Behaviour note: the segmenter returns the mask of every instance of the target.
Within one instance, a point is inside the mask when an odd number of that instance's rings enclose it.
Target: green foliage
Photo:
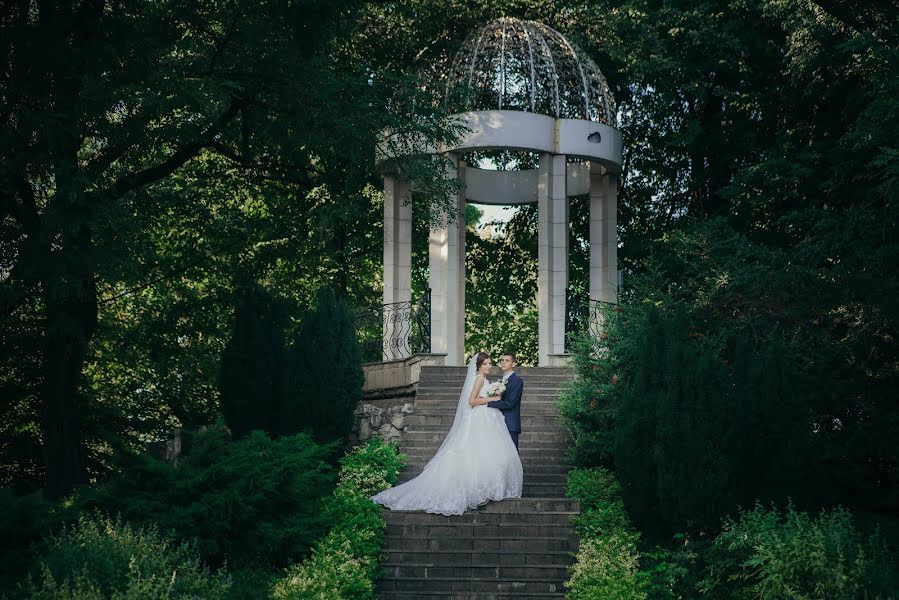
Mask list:
[[[656,600],[679,600],[687,598],[694,598],[697,580],[699,573],[697,561],[701,552],[697,552],[689,545],[683,543],[683,535],[675,536],[675,540],[679,544],[674,548],[668,548],[657,546],[641,550],[641,575],[645,578],[647,597]]]
[[[857,598],[891,598],[899,585],[899,576],[893,559],[878,531],[868,537],[860,533],[853,523],[852,515],[845,509],[822,510],[817,517],[795,510],[791,504],[784,513],[775,508],[767,509],[757,504],[755,509],[741,513],[737,521],[728,518],[707,559],[709,571],[699,587],[706,597],[732,600],[749,599],[802,599],[823,598],[838,600],[853,600]]]
[[[616,477],[611,471],[601,468],[588,469],[576,468],[569,473],[567,495],[580,501],[583,508],[591,509],[620,500],[621,496],[621,487]]]
[[[370,500],[371,496],[395,483],[397,475],[403,464],[404,458],[393,446],[373,437],[366,445],[356,449],[341,460],[340,482],[329,500],[325,511],[332,528],[324,538],[316,544],[311,557],[301,564],[291,566],[274,587],[273,597],[282,600],[305,598],[343,599],[350,598],[366,599],[374,597],[374,587],[380,555],[381,536],[385,525],[380,515],[380,507]]]
[[[280,567],[305,555],[326,526],[322,512],[322,500],[333,487],[332,469],[328,462],[334,451],[334,447],[317,445],[308,435],[285,436],[273,439],[258,429],[239,441],[230,441],[220,428],[214,428],[197,436],[190,451],[173,464],[141,456],[124,466],[121,474],[102,485],[84,492],[78,503],[80,509],[101,508],[136,524],[157,524],[162,531],[172,531],[182,540],[196,539],[200,554],[207,563],[219,565],[225,561],[238,568],[261,563]]]
[[[510,351],[516,352],[519,364],[537,365],[537,309],[536,304],[537,282],[537,227],[535,207],[521,206],[509,222],[492,226],[493,233],[488,237],[481,237],[471,227],[466,234],[466,347],[470,352],[485,351],[494,356]]]
[[[120,520],[97,513],[90,516],[81,516],[76,523],[49,539],[41,559],[39,576],[24,583],[23,591],[28,598],[65,599],[91,599],[142,600],[148,598],[227,598],[231,584],[228,576],[222,573],[211,573],[202,566],[196,549],[189,544],[177,542],[161,534],[155,526],[136,529]]]
[[[1,488],[0,493],[0,537],[3,541],[0,551],[0,590],[12,589],[34,562],[40,540],[61,526],[64,518],[60,509],[53,504],[44,500],[37,494],[25,496],[16,496],[11,488]]]
[[[631,538],[614,533],[582,542],[577,555],[577,561],[571,570],[571,580],[565,584],[570,588],[565,598],[579,600],[593,600],[597,598],[616,600],[642,600],[648,597],[642,586],[639,574],[638,554]]]
[[[325,287],[319,291],[315,309],[305,317],[290,350],[290,393],[281,407],[279,418],[279,431],[284,435],[306,430],[323,443],[347,437],[353,426],[353,412],[362,395],[362,386],[364,382],[359,344],[356,335],[353,316],[347,302]]]
[[[802,490],[797,481],[808,458],[809,428],[805,399],[795,388],[795,372],[785,361],[782,347],[772,342],[756,354],[745,340],[745,333],[729,344],[726,339],[723,351],[733,348],[723,361],[719,350],[694,329],[683,310],[665,313],[650,305],[630,312],[634,337],[632,372],[623,375],[621,399],[615,422],[615,462],[622,484],[623,498],[635,520],[644,531],[666,537],[679,530],[714,530],[721,517],[760,498],[779,498]]]
[[[647,599],[645,577],[639,570],[640,555],[637,549],[638,534],[634,531],[625,511],[620,495],[620,488],[613,474],[605,468],[599,467],[592,469],[573,469],[569,475],[568,496],[581,501],[583,511],[574,521],[581,541],[575,563],[571,568],[571,579],[564,584],[569,590],[565,597],[583,600],[597,598],[628,599]]]
[[[626,320],[618,317],[613,307],[605,306],[601,311],[603,323],[602,339],[595,339],[593,332],[585,331],[573,338],[572,355],[576,377],[561,392],[559,406],[560,418],[571,435],[569,450],[575,464],[586,466],[600,465],[610,467],[614,466],[614,442],[615,420],[622,393],[621,376],[628,372],[635,339],[630,336]]]
[[[395,102],[400,88],[414,89],[402,68],[383,69],[372,56],[356,57],[355,20],[365,5],[359,2],[235,2],[219,5],[156,4],[138,11],[79,5],[76,20],[58,19],[53,8],[18,5],[3,13],[0,53],[14,58],[0,85],[17,93],[4,97],[6,118],[0,128],[4,201],[0,205],[2,375],[3,419],[0,483],[31,489],[44,478],[44,455],[61,468],[85,446],[87,474],[102,480],[114,469],[116,453],[143,449],[172,427],[194,428],[209,422],[218,411],[217,363],[229,335],[233,298],[254,281],[288,300],[291,317],[297,318],[313,304],[316,289],[329,284],[358,304],[377,301],[380,263],[380,177],[373,160],[383,130],[416,134],[423,144],[447,142],[453,135],[440,110],[427,102]],[[446,189],[439,165],[423,160],[405,170],[421,189]],[[57,477],[61,491],[86,478],[78,464],[70,475]],[[47,364],[54,350],[71,349],[57,356],[59,369]],[[64,437],[46,435],[56,426],[67,430]],[[50,86],[64,72],[66,86]],[[61,398],[41,398],[57,389]]]
[[[237,307],[233,333],[222,355],[219,378],[221,410],[229,427],[236,437],[243,437],[253,430],[258,429],[271,433],[276,432],[281,406],[286,400],[287,363],[284,337],[287,320],[286,308],[283,302],[277,301],[261,287],[255,285],[245,296]]]

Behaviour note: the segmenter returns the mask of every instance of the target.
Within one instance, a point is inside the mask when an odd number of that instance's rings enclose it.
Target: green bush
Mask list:
[[[568,488],[567,495],[580,501],[583,508],[591,509],[621,500],[621,487],[613,472],[607,469],[600,467],[594,469],[577,468],[572,470],[568,476]]]
[[[353,315],[348,304],[325,287],[319,291],[315,309],[305,317],[290,349],[290,390],[287,400],[282,404],[279,417],[279,430],[283,435],[306,431],[322,442],[346,438],[352,429],[355,408],[361,398],[364,375],[362,368],[361,353],[356,335]]]
[[[380,515],[380,507],[370,500],[370,496],[394,484],[403,463],[403,457],[394,447],[378,439],[373,439],[341,460],[340,482],[326,505],[325,513],[333,524],[331,531],[316,546],[311,557],[301,564],[290,567],[274,587],[273,596],[280,600],[307,598],[334,599],[362,599],[373,598],[380,555],[381,537],[385,524]]]
[[[893,598],[899,584],[894,562],[878,532],[865,537],[855,528],[850,512],[843,508],[824,510],[816,517],[795,510],[791,504],[784,513],[758,505],[752,510],[741,513],[738,522],[728,518],[707,557],[707,573],[699,588],[708,598],[733,600],[750,599],[770,600],[792,599],[799,600],[825,598],[832,600],[852,600],[864,598]]]
[[[327,527],[321,504],[335,484],[333,470],[329,462],[335,448],[318,445],[306,434],[272,439],[262,431],[255,431],[239,441],[231,441],[221,429],[215,428],[197,436],[191,451],[175,465],[145,457],[137,457],[120,475],[79,498],[80,508],[101,508],[113,514],[120,514],[131,523],[156,523],[162,531],[172,530],[181,539],[196,539],[201,556],[210,564],[219,565],[225,561],[237,568],[258,564],[284,566],[305,555]]]
[[[634,530],[626,513],[620,495],[620,488],[613,473],[602,467],[590,469],[574,469],[569,473],[568,496],[581,501],[582,511],[573,521],[581,541],[574,565],[570,568],[571,578],[565,585],[569,588],[568,598],[582,600],[599,598],[639,600],[646,597],[645,586],[645,576],[639,572],[639,553],[637,549],[638,533]]]
[[[569,600],[595,600],[601,598],[605,600],[639,600],[647,598],[639,572],[639,555],[631,537],[612,533],[599,538],[583,540],[577,554],[577,559],[571,570],[571,580],[565,584],[570,588],[566,596]]]
[[[286,397],[287,367],[284,329],[287,323],[287,311],[285,303],[272,297],[264,288],[256,285],[245,294],[236,308],[234,329],[222,356],[219,375],[220,403],[227,424],[236,437],[245,437],[250,431],[258,429],[271,433],[278,433],[278,414]]]
[[[637,310],[633,367],[624,382],[615,423],[615,464],[628,510],[642,532],[666,540],[676,531],[716,531],[723,517],[759,499],[768,500],[802,493],[800,476],[807,461],[810,428],[805,401],[794,385],[795,376],[779,344],[770,343],[757,351],[745,341],[752,338],[748,333],[723,342],[724,352],[695,332],[688,315],[683,309],[666,312],[651,306]]]
[[[612,467],[614,463],[614,435],[615,421],[622,389],[618,379],[626,373],[633,342],[624,329],[623,319],[609,306],[603,311],[604,331],[602,340],[597,340],[589,332],[574,337],[572,347],[573,366],[577,376],[561,391],[559,405],[560,417],[566,428],[572,433],[569,449],[574,464],[585,467],[596,466]],[[600,343],[604,349],[597,353],[597,347]]]
[[[16,496],[10,488],[1,488],[0,493],[0,549],[0,592],[11,589],[21,581],[22,576],[33,563],[41,539],[62,525],[63,518],[62,513],[55,504],[45,501],[37,494],[25,496]]]
[[[98,513],[91,516],[81,516],[73,526],[65,528],[61,534],[51,536],[41,560],[39,576],[22,584],[26,597],[59,600],[119,599],[124,600],[145,600],[149,598],[227,598],[230,586],[230,579],[222,573],[210,573],[202,566],[196,549],[188,544],[176,542],[160,534],[155,526],[136,530],[121,521]]]

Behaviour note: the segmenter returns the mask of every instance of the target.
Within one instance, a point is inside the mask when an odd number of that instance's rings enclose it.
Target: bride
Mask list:
[[[488,501],[521,497],[523,477],[522,465],[516,448],[510,436],[502,413],[497,409],[485,406],[485,401],[499,399],[488,397],[488,382],[486,377],[491,371],[491,358],[481,351],[471,360],[459,399],[453,423],[440,447],[418,476],[404,483],[380,492],[370,499],[393,510],[417,510],[446,515],[459,515]]]

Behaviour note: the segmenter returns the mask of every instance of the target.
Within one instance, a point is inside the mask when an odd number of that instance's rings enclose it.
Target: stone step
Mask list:
[[[563,467],[557,467],[553,466],[542,468],[528,464],[523,464],[523,470],[526,483],[541,482],[563,483],[567,481],[569,470]],[[420,461],[405,466],[400,472],[400,480],[404,480],[406,477],[411,478],[421,473],[426,465],[426,461]]]
[[[532,509],[525,511],[488,512],[487,507],[507,503],[516,503],[520,505],[529,499],[509,499],[500,503],[494,502],[463,514],[451,516],[414,511],[406,511],[381,509],[387,527],[439,527],[442,531],[450,527],[489,527],[500,528],[510,526],[519,526],[536,523],[568,526],[572,516],[579,514],[579,505],[568,499],[532,498],[530,505]],[[539,509],[533,508],[539,505]]]
[[[458,398],[436,400],[431,398],[420,398],[415,402],[412,414],[421,413],[438,415],[441,414],[455,414],[458,404]],[[560,406],[558,400],[531,400],[524,398],[520,406],[522,414],[530,413],[542,415],[549,414],[556,416],[559,414]]]
[[[534,460],[522,460],[525,477],[529,474],[554,475],[567,476],[573,466],[569,464],[543,462],[538,459]],[[429,460],[422,459],[415,461],[407,461],[403,471],[418,469],[423,469]]]
[[[538,485],[551,487],[553,497],[557,497],[560,492],[565,490],[568,486],[568,477],[567,473],[552,473],[533,471],[529,469],[524,469],[524,484],[525,491]],[[411,469],[401,471],[397,481],[400,483],[404,483],[416,477],[421,474],[421,469],[409,468]],[[533,494],[528,494],[529,497],[533,497]]]
[[[436,401],[425,399],[416,402],[413,410],[410,414],[423,414],[431,416],[454,416],[458,406],[456,400]],[[542,417],[546,416],[558,418],[560,414],[560,405],[555,401],[530,401],[524,400],[520,406],[521,414],[523,418],[527,416]]]
[[[535,453],[541,453],[546,452],[553,457],[549,459],[545,462],[558,462],[558,457],[567,457],[568,446],[564,440],[550,441],[537,440],[526,443],[519,442],[519,456],[523,458],[530,458]],[[431,441],[420,440],[413,442],[408,442],[401,444],[400,449],[408,458],[417,457],[433,457],[440,445],[440,440]]]
[[[399,591],[382,591],[377,594],[378,600],[413,600],[421,598],[429,599],[454,600],[529,600],[533,599],[548,600],[564,600],[566,594],[562,593],[527,592],[488,593],[461,592],[457,593],[436,591],[438,592],[418,591],[407,592]]]
[[[494,593],[527,591],[542,594],[563,592],[562,579],[543,579],[527,577],[511,579],[483,578],[470,577],[466,578],[450,577],[398,577],[382,579],[378,591],[430,591]]]
[[[436,393],[449,394],[453,394],[457,397],[462,392],[463,381],[456,381],[428,380],[419,382],[416,387],[416,395]],[[530,393],[547,394],[557,394],[568,389],[569,383],[561,380],[557,382],[548,380],[536,381],[528,380],[524,382],[523,395]]]
[[[406,552],[402,550],[391,550],[387,552],[386,562],[395,564],[410,563],[421,561],[436,564],[453,564],[457,565],[482,564],[517,565],[523,560],[528,564],[569,564],[572,560],[570,552],[565,551],[519,554],[515,553],[483,552],[472,552],[465,550],[450,550],[419,552]]]
[[[564,375],[574,376],[574,370],[570,367],[536,367],[518,366],[513,369],[515,373],[523,377],[529,375],[539,374]],[[442,366],[428,365],[422,367],[421,371],[422,375],[436,373],[448,373],[465,375],[468,369],[468,365],[462,366]],[[498,367],[494,366],[491,370],[491,374],[498,375],[502,372]]]
[[[461,385],[443,384],[438,384],[435,382],[429,382],[425,384],[420,383],[416,391],[416,397],[429,396],[435,395],[440,396],[448,396],[458,398],[462,390]],[[564,390],[560,386],[548,385],[535,385],[526,383],[522,393],[522,399],[529,396],[556,396]]]
[[[404,562],[398,563],[386,562],[382,564],[384,577],[396,579],[411,577],[426,578],[463,578],[507,580],[527,578],[565,580],[568,574],[567,564],[557,564],[501,565],[492,563],[468,565],[447,565],[424,562]]]
[[[439,423],[445,423],[447,427],[452,424],[456,411],[456,406],[440,405],[426,402],[415,407],[411,413],[405,415],[408,424],[417,422],[434,424]],[[521,416],[523,421],[530,421],[536,424],[554,425],[561,428],[563,422],[557,405],[546,403],[521,404]]]
[[[436,538],[407,538],[403,536],[383,536],[384,551],[425,552],[431,552],[445,550],[452,550],[485,553],[533,553],[560,552],[576,552],[578,547],[577,540],[573,533],[568,537],[543,537],[532,535],[499,539],[495,538],[483,538],[471,536],[459,536]]]
[[[407,430],[416,430],[421,431],[435,429],[439,429],[445,432],[448,431],[454,420],[454,414],[431,414],[423,412],[408,415],[405,419]],[[544,415],[528,414],[522,414],[522,428],[528,431],[560,431],[564,429],[558,417],[548,414]]]
[[[567,450],[524,446],[520,446],[519,451],[519,455],[523,464],[537,462],[555,464],[570,464],[570,459]],[[408,447],[401,450],[406,456],[406,460],[411,464],[421,464],[422,466],[431,460],[436,452],[437,447]]]
[[[480,539],[497,539],[524,538],[532,536],[547,538],[566,538],[570,533],[568,525],[569,515],[561,515],[563,520],[559,520],[559,515],[530,515],[534,521],[528,524],[512,523],[478,524],[458,525],[413,525],[407,524],[387,525],[385,535],[410,539],[432,539],[436,537],[464,537],[468,536]],[[554,522],[541,523],[537,520],[550,520]]]
[[[542,497],[562,499],[566,498],[567,482],[559,481],[532,481],[526,478],[522,487],[522,499],[528,499]],[[397,482],[400,484],[412,479],[417,474],[401,475]]]
[[[519,444],[538,445],[547,444],[567,446],[567,436],[560,431],[526,431],[520,432],[519,439]],[[446,438],[446,432],[435,429],[429,430],[418,430],[410,428],[405,433],[403,437],[403,444],[411,446],[418,445],[422,442],[433,442],[439,445]]]
[[[530,514],[534,513],[541,514],[548,512],[559,512],[578,513],[582,509],[579,501],[570,499],[544,498],[534,497],[526,499],[509,499],[498,502],[489,502],[475,510],[467,512],[463,515],[455,515],[449,516],[413,511],[383,509],[380,514],[388,522],[397,522],[394,520],[403,520],[407,522],[432,523],[442,522],[451,523],[465,523],[467,518],[473,520],[486,518],[484,514],[499,513]]]

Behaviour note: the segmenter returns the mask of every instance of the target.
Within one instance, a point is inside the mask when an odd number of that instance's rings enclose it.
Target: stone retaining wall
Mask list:
[[[413,413],[415,409],[415,396],[422,366],[443,366],[445,362],[445,354],[417,354],[405,359],[365,364],[363,368],[365,375],[365,383],[363,389],[363,398],[355,410],[355,421],[349,444],[363,443],[375,436],[387,441],[399,442],[406,428],[406,416]]]

